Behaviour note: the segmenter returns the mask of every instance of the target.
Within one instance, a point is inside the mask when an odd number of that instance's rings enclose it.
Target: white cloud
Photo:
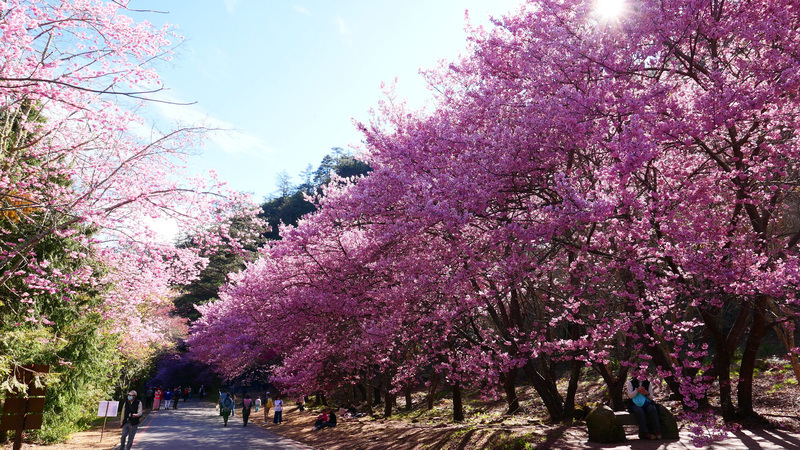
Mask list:
[[[295,11],[301,14],[308,15],[309,15],[310,17],[311,13],[307,7],[299,5],[294,5],[293,7]]]
[[[336,22],[337,20],[339,34],[343,36],[348,36],[352,35],[344,20],[342,17],[337,15],[336,18]]]
[[[234,14],[235,12],[235,8],[240,2],[240,0],[224,0],[225,7],[228,13],[230,14]]]
[[[209,140],[224,152],[230,154],[243,154],[265,158],[277,152],[267,145],[265,141],[259,137],[245,132],[231,129],[225,130],[217,130],[209,133]]]
[[[262,138],[243,130],[237,130],[234,124],[215,118],[200,106],[194,105],[185,105],[155,102],[150,105],[159,117],[159,121],[161,121],[183,127],[203,127],[209,129],[206,135],[207,141],[215,147],[227,154],[240,154],[265,158],[277,152],[267,144]],[[168,99],[175,103],[181,103],[175,99]]]

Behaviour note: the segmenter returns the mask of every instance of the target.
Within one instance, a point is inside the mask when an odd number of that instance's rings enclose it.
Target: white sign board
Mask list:
[[[99,404],[97,416],[100,417],[115,417],[118,412],[118,406],[119,402],[115,401],[100,401]]]

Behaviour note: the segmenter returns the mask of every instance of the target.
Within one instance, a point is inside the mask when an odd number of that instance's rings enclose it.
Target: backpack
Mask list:
[[[229,398],[229,396],[225,398],[222,403],[223,408],[230,410],[232,410],[234,406],[233,401],[230,396]]]
[[[248,410],[251,408],[252,404],[252,403],[251,399],[247,398],[246,397],[243,401],[243,408]]]

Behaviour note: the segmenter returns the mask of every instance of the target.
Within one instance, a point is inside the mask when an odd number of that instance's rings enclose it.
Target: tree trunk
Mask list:
[[[316,396],[315,401],[316,405],[322,405],[327,406],[327,402],[325,397],[323,393],[317,393]]]
[[[762,339],[766,332],[766,320],[765,316],[767,297],[763,295],[759,295],[755,302],[753,310],[753,320],[747,340],[740,368],[740,375],[737,395],[740,414],[745,416],[754,415],[753,404],[753,382],[756,358]]]
[[[574,359],[571,364],[571,372],[566,396],[564,404],[564,415],[563,420],[570,420],[573,415],[575,407],[575,397],[582,371],[583,363]]]
[[[361,395],[362,398],[366,400],[367,398],[367,390],[363,384],[359,383],[356,386],[359,391],[360,391]]]
[[[463,422],[464,418],[462,398],[462,394],[461,389],[459,383],[457,383],[452,386],[453,392],[453,420],[456,422]]]
[[[384,418],[390,417],[392,414],[392,410],[394,402],[391,394],[390,375],[389,370],[383,373],[382,377],[381,389],[383,393],[384,399]]]
[[[368,384],[364,388],[364,393],[366,404],[366,412],[371,416],[374,414],[373,409],[373,394],[374,390],[371,384],[372,377],[369,374],[366,378]]]
[[[680,385],[674,374],[675,372],[672,362],[665,354],[661,347],[657,344],[645,344],[645,348],[647,352],[652,358],[653,363],[669,373],[670,375],[666,376],[665,380],[671,391],[680,397],[683,404],[683,400]],[[649,336],[656,340],[660,338],[654,331],[651,325],[647,324],[640,320],[637,324],[637,328],[642,336]]]
[[[519,400],[516,391],[516,380],[518,372],[518,368],[514,368],[501,374],[508,408],[506,414],[513,415],[520,409]]]
[[[746,299],[740,303],[736,319],[725,336],[718,322],[718,314],[714,314],[708,310],[701,308],[697,309],[704,322],[705,330],[713,337],[715,346],[715,353],[713,365],[704,375],[718,379],[720,390],[720,403],[721,415],[726,422],[736,419],[736,411],[732,399],[732,387],[730,375],[730,367],[732,358],[745,332],[752,305],[750,301]]]
[[[726,352],[718,352],[714,359],[714,367],[719,366],[717,376],[719,384],[720,394],[721,415],[726,422],[735,419],[736,413],[732,400],[732,389],[730,375],[730,355]]]
[[[523,367],[523,371],[531,382],[544,403],[549,414],[551,421],[556,422],[560,422],[563,417],[563,406],[562,399],[553,381],[547,379],[538,371],[534,365],[533,360],[529,359]]]
[[[596,364],[594,367],[600,374],[606,384],[608,391],[612,409],[615,411],[625,411],[626,409],[623,397],[623,391],[627,379],[628,367],[620,365],[619,370],[615,376],[605,364]]]
[[[405,409],[407,411],[411,411],[413,406],[413,403],[411,386],[410,384],[406,386],[405,391],[405,402],[406,400]]]
[[[564,415],[562,420],[567,421],[571,421],[574,413],[575,405],[575,397],[582,371],[583,363],[574,359],[571,363],[571,372],[566,397],[564,403]],[[582,327],[576,323],[572,323],[570,326],[570,334],[572,339],[577,341],[581,338]],[[575,284],[577,287],[578,283]]]
[[[429,390],[427,398],[427,409],[432,410],[434,405],[435,395],[438,385],[438,380],[439,378],[438,373],[433,372],[430,377],[430,383]]]
[[[392,412],[394,404],[394,399],[396,395],[388,393],[384,395],[384,418],[392,416]]]
[[[381,403],[381,395],[382,375],[376,375],[373,379],[373,405],[377,405]]]

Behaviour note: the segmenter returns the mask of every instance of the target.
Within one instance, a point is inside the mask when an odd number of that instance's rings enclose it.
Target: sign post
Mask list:
[[[97,417],[104,417],[103,428],[102,426],[101,433],[100,441],[101,443],[106,425],[107,417],[116,417],[118,410],[118,402],[112,401],[100,401],[99,404]]]
[[[15,378],[21,383],[27,386],[26,393],[18,392],[12,392],[10,396],[6,398],[0,418],[0,432],[15,431],[13,450],[20,450],[22,446],[23,430],[41,429],[45,400],[45,387],[36,387],[36,378],[43,374],[49,373],[49,365],[25,365],[14,367]]]

